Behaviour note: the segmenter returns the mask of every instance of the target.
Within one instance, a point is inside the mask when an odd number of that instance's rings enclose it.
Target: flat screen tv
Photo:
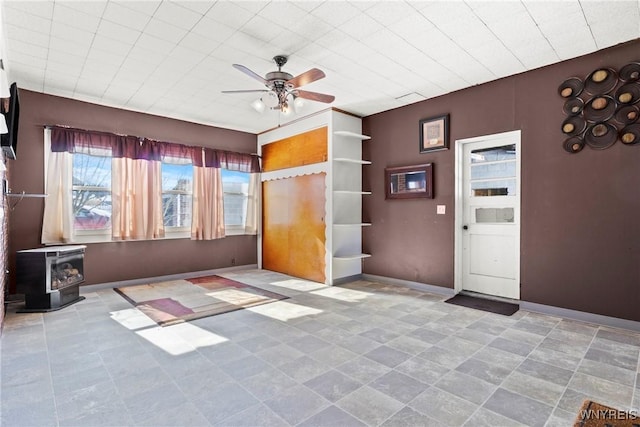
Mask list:
[[[9,133],[1,135],[0,145],[5,154],[6,158],[15,159],[18,139],[18,131],[20,107],[19,96],[19,92],[16,83],[13,83],[10,87],[10,92],[9,107],[6,112],[3,105],[3,113]]]

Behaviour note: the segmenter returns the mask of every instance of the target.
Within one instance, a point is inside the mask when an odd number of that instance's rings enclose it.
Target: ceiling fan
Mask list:
[[[324,72],[317,68],[313,68],[295,77],[289,73],[280,70],[287,63],[288,57],[281,55],[272,58],[278,67],[278,70],[267,73],[264,78],[242,65],[233,63],[233,67],[258,81],[264,85],[268,89],[246,90],[236,90],[222,91],[222,93],[242,93],[257,92],[268,93],[268,96],[264,96],[252,103],[252,105],[257,111],[261,112],[268,108],[286,113],[291,112],[291,107],[290,102],[295,102],[297,106],[299,99],[306,99],[326,103],[330,103],[334,101],[335,97],[331,95],[297,89],[300,87],[308,84],[325,77]]]

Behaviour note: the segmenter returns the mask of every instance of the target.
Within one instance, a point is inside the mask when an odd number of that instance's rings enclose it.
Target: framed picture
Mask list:
[[[433,165],[430,163],[403,167],[385,168],[386,199],[423,198],[433,198]]]
[[[441,150],[445,150],[449,148],[449,135],[448,128],[449,116],[447,113],[446,115],[430,118],[420,120],[419,125],[420,140],[419,141],[420,146],[419,149],[420,153]]]

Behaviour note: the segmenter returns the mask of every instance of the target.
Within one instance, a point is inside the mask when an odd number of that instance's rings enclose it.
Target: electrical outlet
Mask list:
[[[437,214],[442,215],[444,215],[446,212],[446,205],[437,205]]]

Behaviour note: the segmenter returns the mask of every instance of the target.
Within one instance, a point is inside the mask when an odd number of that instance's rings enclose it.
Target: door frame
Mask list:
[[[516,283],[520,284],[521,262],[520,256],[521,222],[521,166],[522,160],[521,145],[521,130],[515,130],[493,134],[461,139],[455,141],[454,163],[455,167],[455,196],[454,239],[454,294],[460,293],[463,289],[462,277],[463,271],[462,260],[463,262],[463,234],[462,230],[464,217],[464,196],[463,192],[464,164],[464,148],[466,144],[478,142],[490,139],[516,139],[518,157],[517,166],[517,199],[516,203],[520,206],[520,216],[518,219],[518,232],[516,238],[516,258],[518,261],[516,268]]]

